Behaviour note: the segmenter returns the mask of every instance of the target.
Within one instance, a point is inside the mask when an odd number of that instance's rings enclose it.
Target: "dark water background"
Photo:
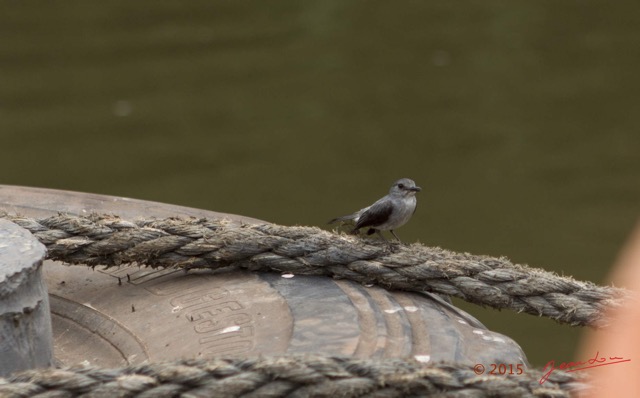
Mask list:
[[[471,253],[497,255],[581,279],[602,282],[625,238],[640,214],[640,100],[640,3],[628,1],[524,1],[323,1],[176,1],[0,1],[0,183],[57,188],[142,198],[247,215],[279,223],[324,226],[327,219],[358,209],[385,194],[392,180],[409,176],[424,188],[414,220],[397,232],[403,239]],[[512,337],[520,343],[534,365],[573,360],[580,330],[528,315],[463,305],[489,327]]]

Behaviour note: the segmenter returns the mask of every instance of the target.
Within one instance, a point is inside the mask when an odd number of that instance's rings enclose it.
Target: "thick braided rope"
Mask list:
[[[185,360],[181,361],[130,366],[116,369],[76,368],[25,371],[0,380],[0,396],[8,398],[38,397],[75,397],[84,395],[106,397],[344,397],[408,397],[437,395],[451,397],[569,397],[572,393],[586,387],[572,375],[559,371],[553,372],[544,384],[539,384],[544,372],[528,371],[519,375],[476,375],[472,368],[459,365],[436,364],[427,366],[411,360],[388,359],[383,361],[366,360],[343,357],[306,356],[241,359]]]
[[[470,302],[499,309],[505,308],[551,318],[572,325],[604,325],[603,312],[607,305],[619,305],[628,294],[622,289],[603,287],[545,271],[511,263],[508,259],[460,253],[414,243],[408,246],[361,239],[355,236],[332,233],[313,227],[288,227],[271,224],[245,224],[224,220],[192,219],[155,219],[127,221],[114,216],[96,214],[86,217],[61,214],[47,218],[37,219],[0,214],[30,231],[47,247],[49,258],[73,264],[116,266],[127,262],[156,267],[216,269],[231,266],[257,271],[285,272],[301,275],[322,275],[348,279],[367,284],[376,284],[389,289],[432,292],[458,297]]]

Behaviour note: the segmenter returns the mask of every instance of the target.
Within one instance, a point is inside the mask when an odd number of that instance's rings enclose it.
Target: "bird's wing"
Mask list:
[[[354,228],[357,229],[369,226],[375,227],[376,226],[382,224],[387,221],[393,210],[392,202],[389,200],[383,200],[378,201],[365,210],[359,218]]]

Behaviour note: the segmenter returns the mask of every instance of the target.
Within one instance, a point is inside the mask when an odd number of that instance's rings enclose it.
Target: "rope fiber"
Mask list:
[[[230,397],[412,397],[422,396],[463,397],[566,397],[586,387],[575,375],[559,371],[553,372],[543,385],[539,381],[544,372],[529,370],[520,375],[478,375],[468,366],[443,364],[425,365],[413,360],[389,359],[382,361],[308,355],[283,357],[240,359],[186,360],[173,362],[137,365],[114,369],[87,367],[25,371],[0,380],[0,396],[7,398],[43,397],[76,397],[81,396],[104,397]]]
[[[111,215],[76,216],[64,214],[38,219],[6,214],[0,215],[28,230],[48,248],[48,258],[72,264],[115,266],[128,263],[157,267],[190,269],[199,268],[217,269],[232,266],[254,271],[266,271],[304,275],[322,275],[353,280],[365,284],[376,284],[388,289],[437,293],[461,298],[475,304],[543,316],[572,325],[605,326],[603,312],[606,307],[619,305],[629,294],[623,289],[600,286],[542,270],[512,263],[508,259],[454,252],[439,248],[415,244],[388,243],[325,231],[314,227],[289,227],[272,224],[245,224],[233,221],[190,218],[144,219],[130,221]]]

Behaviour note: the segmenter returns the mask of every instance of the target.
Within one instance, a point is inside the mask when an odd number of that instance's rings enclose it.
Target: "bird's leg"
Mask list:
[[[393,230],[390,230],[391,234],[398,240],[398,242],[402,243],[402,242],[398,236],[397,236]]]

